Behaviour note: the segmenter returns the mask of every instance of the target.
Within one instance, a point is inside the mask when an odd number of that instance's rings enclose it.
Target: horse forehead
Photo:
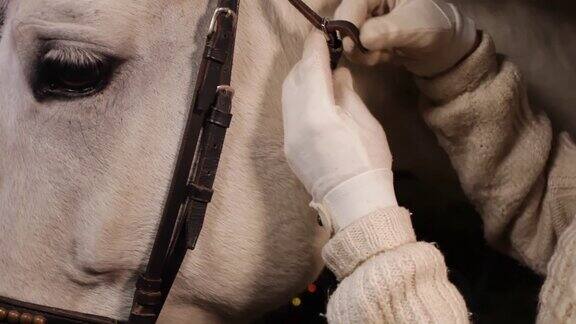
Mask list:
[[[196,17],[196,11],[189,11],[192,1],[148,0],[9,0],[9,7],[7,15],[12,37],[18,53],[34,53],[38,44],[37,40],[61,39],[96,44],[121,57],[127,58],[136,54],[140,45],[148,44],[160,34],[164,28],[171,31],[185,29],[184,22],[189,21],[190,16]]]
[[[63,24],[74,24],[101,28],[106,27],[112,31],[119,32],[125,32],[129,30],[125,27],[136,27],[139,25],[145,24],[158,15],[164,1],[142,0],[27,0],[12,0],[14,9],[12,12],[19,23],[49,22]]]
[[[43,16],[48,18],[57,17],[60,19],[67,18],[72,21],[89,19],[94,15],[100,16],[107,15],[111,15],[117,17],[128,17],[132,15],[144,14],[148,11],[156,7],[154,1],[150,0],[55,0],[17,0],[9,0],[14,1],[20,13],[38,17]]]

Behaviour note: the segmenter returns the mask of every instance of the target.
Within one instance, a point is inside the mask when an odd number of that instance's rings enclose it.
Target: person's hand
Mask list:
[[[442,0],[342,0],[341,4],[336,11],[335,19],[348,20],[360,27],[362,43],[372,52],[368,54],[363,54],[355,48],[354,43],[349,39],[344,40],[344,48],[347,55],[352,61],[373,65],[380,62],[393,61],[403,64],[410,72],[422,77],[430,77],[446,71],[453,67],[475,48],[477,40],[477,33],[474,21],[462,15],[454,5],[447,3]]]
[[[393,187],[392,166],[392,159],[385,134],[380,124],[371,114],[354,90],[352,76],[347,69],[338,69],[333,76],[330,67],[328,50],[324,36],[319,32],[315,32],[307,39],[302,60],[297,64],[284,82],[282,98],[285,142],[284,146],[287,159],[292,169],[313,197],[312,206],[318,210],[325,225],[338,231],[358,218],[362,217],[377,209],[397,205]]]

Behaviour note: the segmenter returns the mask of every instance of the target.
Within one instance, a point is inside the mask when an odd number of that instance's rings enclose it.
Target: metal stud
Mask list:
[[[33,324],[33,320],[34,316],[32,314],[28,313],[23,313],[20,317],[20,324]]]
[[[20,314],[18,311],[14,310],[10,310],[8,313],[7,318],[7,322],[13,324],[19,323],[20,318]]]
[[[5,308],[1,308],[0,306],[0,322],[5,320],[7,318],[8,312]]]
[[[46,324],[47,322],[46,318],[42,316],[38,315],[34,317],[33,324]]]

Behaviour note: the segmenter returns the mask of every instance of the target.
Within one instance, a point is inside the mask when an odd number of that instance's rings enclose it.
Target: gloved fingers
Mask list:
[[[369,19],[362,28],[360,37],[362,42],[365,47],[372,51],[392,50],[397,47],[403,47],[408,41],[406,31],[401,28],[398,23],[401,22],[402,16],[398,16],[395,12],[390,14]]]
[[[342,120],[344,120],[350,128],[355,130],[354,133],[358,135],[362,142],[368,159],[373,167],[384,168],[391,168],[392,157],[389,149],[386,135],[380,123],[372,114],[354,89],[353,78],[349,70],[345,68],[339,68],[334,74],[335,93],[336,101],[340,108],[340,112],[343,116]]]
[[[355,64],[359,64],[367,66],[374,66],[381,63],[386,63],[392,61],[395,55],[393,51],[386,50],[376,51],[371,51],[365,54],[356,48],[354,48],[352,52],[346,54],[347,59]]]
[[[381,56],[386,54],[382,51],[372,51],[365,53],[361,52],[349,38],[344,39],[344,45],[349,40],[350,44],[349,50],[345,50],[345,54],[348,60],[353,63],[368,66],[373,66],[381,62]]]
[[[352,113],[348,110],[357,109],[359,108],[352,107],[357,103],[355,99],[354,81],[350,70],[345,67],[341,67],[334,71],[333,78],[334,86],[335,102],[339,113],[343,113],[352,117]]]
[[[334,86],[337,105],[338,103],[339,93],[345,88],[354,88],[354,80],[351,71],[346,67],[340,67],[335,70],[333,74]]]
[[[354,82],[352,74],[348,68],[343,67],[338,69],[334,72],[334,89],[336,105],[339,107],[341,113],[343,113],[352,118],[354,122],[361,124],[367,114],[370,115],[370,113],[361,99],[354,89]]]
[[[335,20],[344,20],[349,21],[360,28],[369,17],[374,10],[381,6],[382,0],[342,0],[341,4],[336,10],[334,17]],[[355,44],[350,38],[346,37],[343,41],[343,47],[346,54],[351,60],[359,63],[376,61],[369,54],[364,54],[359,51],[355,50]]]
[[[371,129],[378,126],[379,128],[379,123],[378,123],[355,90],[354,87],[354,81],[351,72],[346,68],[339,68],[334,73],[334,89],[336,104],[339,108],[341,113],[345,114],[348,117],[361,128],[367,128]]]
[[[336,9],[334,17],[335,20],[345,20],[350,22],[354,24],[359,27],[369,18],[370,14],[382,4],[382,0],[342,0],[342,1],[338,8]]]
[[[441,10],[436,3],[431,0],[413,0],[405,3],[393,9],[389,14],[369,19],[362,27],[361,32],[361,40],[368,49],[373,51],[398,48],[423,48],[430,44],[439,33],[451,30],[451,24],[449,19]]]

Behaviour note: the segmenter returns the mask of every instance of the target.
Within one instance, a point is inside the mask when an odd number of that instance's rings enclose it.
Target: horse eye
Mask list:
[[[98,57],[87,60],[76,60],[73,63],[58,57],[45,56],[40,62],[37,71],[36,83],[34,87],[35,94],[40,98],[54,97],[59,98],[75,98],[88,96],[96,93],[104,89],[109,82],[112,72],[112,60],[105,57]]]

